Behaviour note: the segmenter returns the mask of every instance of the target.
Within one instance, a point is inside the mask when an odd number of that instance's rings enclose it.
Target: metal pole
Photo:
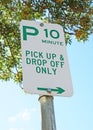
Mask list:
[[[54,111],[53,98],[52,96],[44,96],[46,95],[39,97],[39,99],[41,106],[41,111],[42,125],[42,130],[56,130],[55,116]]]

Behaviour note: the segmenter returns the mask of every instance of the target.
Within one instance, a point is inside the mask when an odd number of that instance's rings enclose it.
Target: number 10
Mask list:
[[[49,33],[47,29],[44,29],[45,33],[45,35],[48,39],[49,35],[53,38],[56,39],[58,39],[60,35],[58,31],[56,30],[50,30],[50,31]]]

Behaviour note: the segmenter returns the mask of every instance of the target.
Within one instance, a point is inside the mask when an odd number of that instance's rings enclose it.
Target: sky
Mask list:
[[[73,37],[72,44],[67,46],[67,51],[71,75],[73,86],[73,90],[74,92],[72,97],[65,97],[55,96],[54,99],[54,103],[55,117],[57,130],[93,130],[93,44],[92,37],[91,35],[89,39],[86,43],[78,42]],[[1,81],[0,82],[0,104],[1,102],[0,109],[0,130],[41,130],[41,115],[40,104],[38,100],[39,96],[40,95],[35,95],[27,94],[22,90],[18,84],[16,84],[12,81],[7,82]]]

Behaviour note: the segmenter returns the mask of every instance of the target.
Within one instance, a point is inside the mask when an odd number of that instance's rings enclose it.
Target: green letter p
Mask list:
[[[30,26],[23,26],[23,40],[27,40],[27,35],[29,35],[32,36],[30,35],[34,36],[38,35],[39,32],[38,29],[35,28]],[[32,32],[30,31],[27,30],[32,30]]]

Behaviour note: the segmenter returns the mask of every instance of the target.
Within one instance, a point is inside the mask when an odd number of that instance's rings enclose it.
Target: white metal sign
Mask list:
[[[22,58],[23,78],[23,82],[24,90],[29,93],[34,93],[42,95],[50,95],[55,96],[53,95],[66,96],[71,96],[73,92],[72,87],[72,83],[69,68],[67,56],[66,51],[65,41],[64,38],[64,34],[61,26],[57,24],[43,23],[33,21],[23,20],[22,19],[20,28],[21,30],[21,38],[22,54]]]

